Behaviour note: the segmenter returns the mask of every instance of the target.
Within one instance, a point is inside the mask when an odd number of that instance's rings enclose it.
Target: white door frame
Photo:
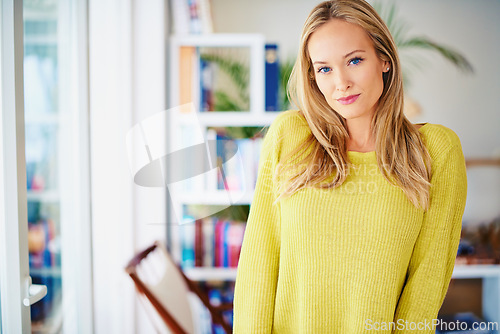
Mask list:
[[[92,251],[90,205],[89,112],[88,71],[88,2],[84,0],[59,0],[58,31],[58,42],[65,47],[58,47],[59,95],[59,111],[60,123],[59,134],[61,139],[58,147],[60,156],[59,174],[60,192],[61,244],[62,300],[64,312],[63,333],[74,333],[89,334],[94,333],[93,308]]]
[[[27,215],[27,198],[25,156],[25,149],[23,75],[23,5],[21,0],[0,0],[1,47],[0,51],[1,65],[1,107],[2,111],[0,123],[0,184],[2,190],[0,194],[0,273],[2,316],[2,332],[7,333],[31,333],[30,307],[23,304],[23,300],[29,297],[29,290],[30,284],[27,239],[28,232]]]

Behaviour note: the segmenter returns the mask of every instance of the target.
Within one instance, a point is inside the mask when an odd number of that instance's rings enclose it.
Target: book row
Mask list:
[[[241,222],[223,219],[215,217],[206,217],[206,218],[195,220],[195,222],[181,225],[181,250],[182,254],[181,265],[183,268],[196,267],[220,267],[222,268],[237,267],[246,224]]]
[[[179,49],[180,86],[180,105],[193,102],[198,111],[203,112],[224,111],[237,112],[250,110],[250,48],[222,47],[205,47],[183,46]],[[265,111],[276,112],[288,107],[282,100],[283,91],[282,76],[286,75],[286,68],[281,68],[278,53],[278,46],[274,44],[265,44],[265,82],[259,85],[265,84]]]
[[[181,190],[184,193],[195,193],[221,191],[235,191],[244,193],[251,192],[255,187],[257,178],[259,159],[263,137],[235,139],[225,133],[212,129],[207,129],[207,140],[211,158],[212,159],[211,166],[207,166],[205,172],[195,177],[183,180]],[[177,160],[175,163],[181,164],[183,172],[189,175],[197,175],[200,166],[185,161]],[[186,138],[184,146],[189,146],[189,138]],[[197,158],[189,157],[194,160],[201,161],[202,157]]]

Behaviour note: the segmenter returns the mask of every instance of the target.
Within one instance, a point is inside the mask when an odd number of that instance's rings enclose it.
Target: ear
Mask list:
[[[382,71],[385,72],[385,73],[390,71],[391,69],[390,62],[388,61],[384,61],[383,63],[383,67]]]

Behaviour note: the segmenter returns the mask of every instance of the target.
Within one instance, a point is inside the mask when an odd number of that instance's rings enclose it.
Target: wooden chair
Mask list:
[[[160,242],[155,242],[154,244],[136,255],[130,260],[125,269],[132,279],[140,295],[145,297],[156,311],[170,331],[181,334],[195,332],[193,318],[192,306],[189,300],[190,296],[196,296],[210,313],[213,323],[221,326],[227,334],[232,332],[231,326],[223,319],[222,312],[232,309],[232,304],[225,304],[218,306],[211,305],[208,297],[196,283],[187,278],[181,269],[173,260]]]

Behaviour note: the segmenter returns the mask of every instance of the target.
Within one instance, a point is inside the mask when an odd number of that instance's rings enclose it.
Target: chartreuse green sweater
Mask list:
[[[434,323],[445,296],[451,277],[459,241],[467,187],[465,163],[459,139],[453,131],[441,125],[426,123],[419,130],[432,158],[431,173],[430,207],[427,212],[412,205],[400,188],[386,181],[377,167],[376,152],[347,152],[352,165],[346,182],[334,189],[305,188],[273,205],[277,193],[272,173],[280,159],[303,141],[310,132],[305,119],[295,111],[287,111],[280,114],[271,125],[264,139],[259,165],[259,174],[247,224],[237,272],[234,302],[234,333],[327,333],[350,334],[373,333],[434,333]],[[277,140],[286,133],[284,140]]]

